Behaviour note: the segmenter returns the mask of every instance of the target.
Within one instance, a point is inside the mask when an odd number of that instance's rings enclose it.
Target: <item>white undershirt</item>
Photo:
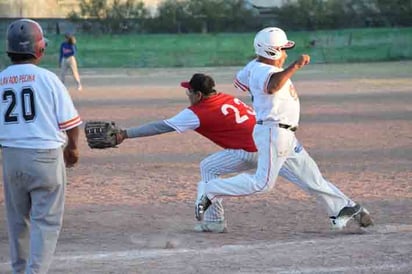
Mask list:
[[[189,130],[193,130],[197,129],[200,125],[200,121],[197,115],[191,110],[187,108],[182,111],[174,116],[168,119],[164,120],[165,123],[177,131],[177,132],[182,133]]]

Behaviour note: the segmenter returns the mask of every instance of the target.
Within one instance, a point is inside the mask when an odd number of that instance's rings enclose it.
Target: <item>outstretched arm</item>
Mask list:
[[[120,144],[124,139],[131,138],[145,137],[150,136],[162,134],[170,132],[175,131],[175,129],[166,124],[163,120],[162,121],[158,121],[152,122],[136,127],[126,129],[117,134],[117,143]]]

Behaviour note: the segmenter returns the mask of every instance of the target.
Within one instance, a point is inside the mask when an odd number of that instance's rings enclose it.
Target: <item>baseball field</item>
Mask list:
[[[220,148],[195,133],[170,133],[158,136],[127,140],[117,148],[104,150],[92,150],[87,147],[83,131],[80,137],[81,159],[77,166],[69,170],[64,224],[50,273],[176,273],[180,274],[203,273],[410,273],[412,266],[412,80],[412,62],[367,63],[330,65],[316,64],[307,66],[296,74],[294,82],[301,99],[301,121],[297,136],[303,145],[317,162],[323,174],[346,194],[368,208],[376,224],[363,231],[353,224],[343,231],[330,231],[327,215],[313,198],[287,181],[279,179],[271,192],[254,196],[224,199],[228,225],[228,234],[194,233],[194,198],[199,175],[199,163],[204,157]],[[67,85],[83,120],[112,120],[122,127],[136,126],[146,122],[167,118],[177,113],[188,105],[187,97],[179,84],[181,80],[188,80],[194,72],[204,72],[215,78],[218,90],[237,95],[246,101],[250,101],[245,94],[238,93],[231,84],[238,67],[205,68],[146,69],[80,69],[85,90],[77,91],[71,77]],[[10,273],[3,190],[0,183],[0,273]]]

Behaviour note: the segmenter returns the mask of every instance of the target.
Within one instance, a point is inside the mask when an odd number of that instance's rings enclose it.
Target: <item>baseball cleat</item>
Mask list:
[[[220,221],[216,222],[210,221],[204,221],[200,223],[199,223],[194,226],[194,231],[199,232],[203,232],[222,233],[226,233],[227,231],[227,225],[226,221]]]
[[[349,206],[342,208],[337,216],[334,216],[330,217],[331,225],[332,225],[332,229],[336,230],[340,230],[344,228],[348,222],[361,212],[361,207],[358,203],[353,206]]]
[[[375,224],[374,223],[369,213],[366,209],[362,207],[360,213],[353,217],[359,223],[360,227],[365,228],[370,226]]]
[[[198,203],[196,204],[195,209],[195,216],[198,221],[199,221],[203,220],[203,216],[208,207],[211,205],[211,201],[209,199],[206,195],[203,195]]]

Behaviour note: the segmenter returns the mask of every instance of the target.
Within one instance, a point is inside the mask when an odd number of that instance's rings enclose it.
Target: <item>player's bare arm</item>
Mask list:
[[[64,150],[64,157],[65,163],[68,168],[72,167],[78,162],[79,158],[78,143],[79,133],[80,131],[78,126],[77,126],[66,131],[67,136],[68,138],[68,142]]]
[[[116,136],[117,140],[118,145],[119,144],[124,141],[124,139],[132,138],[145,137],[162,134],[169,132],[175,131],[175,129],[174,129],[168,125],[163,121],[155,121],[140,126],[126,129],[122,129]]]
[[[301,57],[286,68],[286,69],[280,72],[272,74],[269,81],[267,88],[268,94],[272,94],[276,92],[282,88],[282,87],[286,82],[288,80],[293,76],[295,72],[303,67],[308,64],[309,64],[310,60],[310,56],[305,54],[304,54],[300,56]]]

